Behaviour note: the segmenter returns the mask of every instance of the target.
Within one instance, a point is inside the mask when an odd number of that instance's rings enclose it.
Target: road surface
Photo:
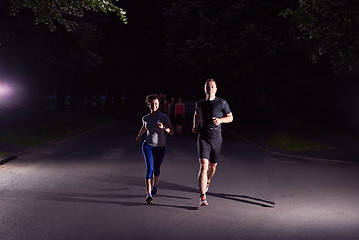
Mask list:
[[[196,138],[190,134],[179,136],[169,136],[166,155],[161,170],[160,184],[153,205],[146,205],[144,184],[145,166],[140,146],[135,139],[141,124],[140,120],[135,123],[120,121],[50,144],[30,149],[18,158],[0,167],[0,240],[63,240],[82,239],[86,240],[139,239],[274,239],[278,240],[299,239],[359,239],[359,166],[355,164],[308,161],[275,156],[231,133],[224,132],[224,143],[220,162],[208,194],[209,207],[199,207],[199,196],[197,188],[198,161],[196,155]]]

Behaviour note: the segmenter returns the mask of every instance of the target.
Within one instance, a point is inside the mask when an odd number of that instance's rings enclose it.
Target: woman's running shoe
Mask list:
[[[153,198],[151,194],[148,194],[145,201],[147,201],[145,202],[149,204],[153,203]]]

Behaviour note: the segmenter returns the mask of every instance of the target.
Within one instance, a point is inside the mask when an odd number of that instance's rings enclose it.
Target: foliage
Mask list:
[[[277,29],[281,24],[278,14],[282,8],[280,3],[276,1],[272,2],[258,0],[254,1],[244,0],[209,1],[199,0],[193,1],[185,0],[183,1],[173,1],[167,6],[163,7],[163,13],[167,35],[165,41],[165,54],[169,60],[168,64],[172,67],[179,68],[190,68],[195,69],[200,73],[212,74],[226,76],[233,79],[238,79],[245,74],[258,71],[258,69],[267,64],[267,60],[277,53],[283,45],[282,36],[278,33]]]
[[[0,157],[5,156],[9,153],[6,152],[0,152]]]
[[[359,76],[359,41],[357,35],[359,28],[359,2],[355,0],[336,1],[336,0],[317,1],[307,0],[300,0],[298,10],[287,10],[282,14],[287,17],[291,16],[295,23],[298,29],[297,40],[308,44],[308,46],[312,46],[311,55],[311,61],[316,64],[321,60],[328,59],[335,72],[338,74],[346,76]]]
[[[27,81],[35,81],[30,88],[35,88],[44,93],[44,91],[49,85],[53,89],[47,89],[50,91],[57,87],[72,83],[70,87],[79,84],[82,79],[79,76],[89,72],[101,63],[102,59],[97,46],[104,34],[98,26],[99,16],[95,16],[97,20],[91,19],[87,16],[78,21],[79,26],[74,32],[68,32],[62,28],[55,31],[51,32],[43,25],[35,26],[32,21],[23,18],[18,15],[15,17],[6,16],[2,15],[4,35],[10,36],[2,41],[3,45],[0,57],[0,61],[3,61],[3,68],[10,72],[17,72],[26,77]]]
[[[322,150],[326,150],[333,149],[333,147],[329,146],[323,144],[318,142],[314,142],[310,140],[305,138],[292,135],[290,135],[283,133],[276,133],[272,138],[267,141],[267,144],[278,149],[284,150],[287,151],[299,151]]]
[[[113,12],[120,16],[120,23],[126,23],[125,13],[111,1],[90,0],[86,1],[71,0],[67,1],[56,0],[52,1],[17,0],[5,1],[0,0],[0,44],[1,48],[0,62],[4,61],[2,67],[9,72],[17,72],[26,77],[26,82],[35,82],[31,86],[35,95],[40,91],[43,95],[51,94],[55,91],[70,91],[81,86],[88,86],[85,75],[90,73],[96,67],[103,62],[99,47],[100,40],[105,35],[100,25],[112,18],[118,22],[119,17],[114,14],[101,14]]]
[[[69,31],[73,31],[78,27],[78,23],[76,19],[84,16],[85,12],[89,11],[93,11],[95,12],[100,11],[106,13],[111,12],[115,12],[118,17],[125,23],[127,23],[126,12],[122,9],[115,5],[113,1],[109,0],[45,0],[41,1],[33,0],[11,0],[11,4],[10,6],[12,15],[17,15],[23,7],[31,11],[35,18],[35,23],[37,24],[42,23],[48,26],[51,31],[57,30],[56,24],[58,23],[64,27]]]
[[[89,129],[103,125],[113,121],[113,117],[104,114],[86,113],[82,113],[69,112],[60,114],[56,119],[51,120],[47,120],[42,123],[40,119],[38,123],[28,124],[29,126],[19,129],[9,129],[0,133],[0,142],[16,145],[25,146],[34,146],[41,143],[49,141],[55,141],[60,138],[71,135],[88,130]],[[48,114],[56,115],[56,113],[49,112]],[[1,157],[1,151],[0,154]]]

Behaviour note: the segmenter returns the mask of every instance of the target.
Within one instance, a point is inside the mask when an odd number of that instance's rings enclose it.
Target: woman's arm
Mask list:
[[[170,122],[164,130],[166,132],[170,135],[174,135],[174,131],[172,126]]]
[[[173,135],[174,133],[173,127],[172,127],[171,123],[168,123],[166,128],[162,122],[158,122],[158,127],[162,129],[170,135]]]
[[[137,135],[136,139],[138,142],[142,142],[141,139],[142,136],[147,130],[144,124],[143,124],[140,130],[138,135]]]

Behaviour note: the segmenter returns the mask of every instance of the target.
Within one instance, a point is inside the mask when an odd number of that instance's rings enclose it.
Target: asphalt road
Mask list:
[[[208,194],[209,207],[198,207],[199,199],[197,188],[197,178],[198,164],[196,157],[196,138],[190,134],[182,136],[169,136],[166,158],[163,163],[159,188],[153,205],[145,205],[145,190],[144,183],[145,167],[139,143],[134,140],[141,124],[139,119],[138,123],[118,122],[60,141],[55,144],[32,148],[18,158],[9,162],[0,168],[0,240],[25,240],[120,239],[269,239],[359,239],[359,164],[317,162],[274,156],[255,145],[226,132],[224,134],[224,143],[220,162]]]

